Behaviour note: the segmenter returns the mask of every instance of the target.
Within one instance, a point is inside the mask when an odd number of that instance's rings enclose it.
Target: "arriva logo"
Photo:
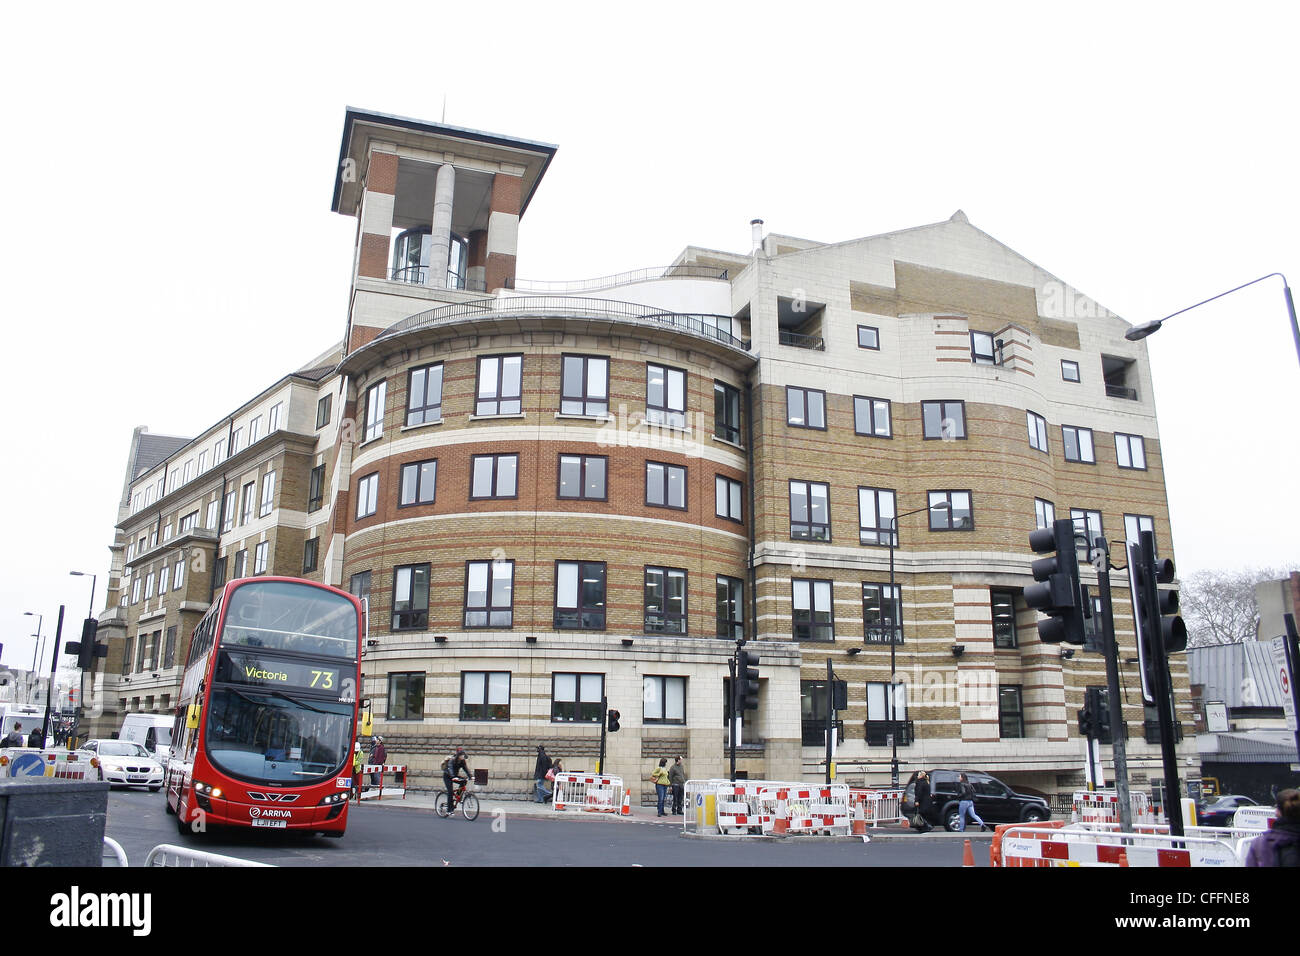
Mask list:
[[[251,818],[280,818],[291,819],[292,815],[291,811],[278,809],[265,809],[258,807],[253,807],[249,809]]]

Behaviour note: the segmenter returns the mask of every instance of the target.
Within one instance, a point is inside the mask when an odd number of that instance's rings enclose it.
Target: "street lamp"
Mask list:
[[[94,598],[97,581],[97,575],[92,573],[82,572],[73,570],[69,572],[70,576],[88,576],[92,577],[92,586],[90,596],[90,602],[89,606],[88,617],[94,617]]]
[[[890,680],[888,694],[891,753],[891,786],[896,789],[899,784],[899,773],[897,749],[896,678],[896,647],[903,635],[903,621],[901,596],[898,592],[895,579],[895,553],[898,541],[898,522],[901,518],[925,512],[952,511],[951,501],[942,501],[892,517],[889,539],[889,578],[889,600],[894,603],[895,610],[889,623],[890,667]],[[883,624],[883,612],[881,618]]]
[[[1147,322],[1129,329],[1124,335],[1127,340],[1138,341],[1158,331],[1167,320],[1252,285],[1274,277],[1282,278],[1285,300],[1287,306],[1298,358],[1300,360],[1300,325],[1297,320],[1293,297],[1285,276],[1281,273],[1275,272],[1246,283],[1185,308],[1161,319]]]
[[[43,659],[43,654],[38,653],[43,641],[42,629],[43,625],[43,615],[35,612],[24,612],[24,616],[38,616],[38,629],[36,633],[30,636],[34,637],[33,652],[33,663],[28,680],[27,697],[27,702],[31,703],[32,690],[34,681],[39,679],[38,672],[38,659]]]

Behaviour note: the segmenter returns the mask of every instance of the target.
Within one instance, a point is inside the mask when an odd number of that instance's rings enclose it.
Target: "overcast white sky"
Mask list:
[[[745,252],[753,217],[775,232],[835,242],[945,219],[961,207],[973,223],[1136,325],[1277,270],[1299,283],[1295,47],[1300,12],[1295,5],[1223,4],[820,4],[795,4],[340,4],[106,5],[9,5],[0,49],[4,223],[0,239],[13,442],[0,475],[7,539],[0,551],[0,631],[4,665],[30,666],[34,610],[51,636],[60,603],[74,624],[87,612],[90,585],[69,570],[98,573],[95,611],[102,609],[110,543],[132,427],[189,437],[343,335],[355,222],[328,211],[346,105],[438,121],[447,123],[558,144],[559,151],[520,227],[519,276],[571,280],[667,263],[688,243]],[[1296,399],[1300,370],[1278,279],[1175,319],[1149,341],[1179,571],[1300,563]]]

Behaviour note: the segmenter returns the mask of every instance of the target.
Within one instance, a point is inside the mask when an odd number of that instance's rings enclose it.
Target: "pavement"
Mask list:
[[[498,816],[608,823],[650,824],[683,827],[683,816],[670,814],[660,817],[655,806],[631,806],[629,814],[580,811],[556,811],[550,803],[540,803],[520,797],[515,799],[480,795],[480,819]],[[994,834],[973,829],[965,832],[949,832],[940,828],[919,834],[902,824],[883,824],[866,830],[871,841],[951,841],[991,839]],[[368,797],[360,803],[360,812],[371,806],[433,812],[436,798],[441,791],[410,790],[403,796]],[[355,801],[351,813],[359,812]],[[840,838],[860,840],[861,836]],[[782,837],[781,839],[798,839],[798,837]]]

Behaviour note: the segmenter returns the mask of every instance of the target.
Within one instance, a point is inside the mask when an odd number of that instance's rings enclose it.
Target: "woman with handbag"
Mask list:
[[[926,817],[932,811],[933,803],[930,781],[925,771],[919,771],[917,777],[915,788],[915,802],[913,814],[909,821],[913,830],[918,833],[925,833],[933,828]]]
[[[666,816],[664,807],[667,794],[670,784],[670,775],[666,767],[667,759],[662,757],[658,765],[651,774],[651,781],[655,784],[657,791],[657,808],[659,817]]]

